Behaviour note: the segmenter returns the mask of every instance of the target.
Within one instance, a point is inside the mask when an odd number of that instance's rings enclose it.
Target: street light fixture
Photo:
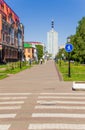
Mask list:
[[[22,58],[21,60],[22,54],[21,47],[19,45],[18,50],[19,54],[18,52],[19,56],[20,66],[20,70],[22,67],[21,62]]]
[[[70,37],[67,37],[67,42],[70,43],[71,39],[70,41]]]
[[[22,67],[22,50],[20,48],[20,70]]]
[[[70,70],[70,52],[72,52],[73,48],[73,46],[70,42],[70,37],[68,37],[67,40],[67,42],[65,46],[65,51],[68,52],[68,77],[71,77]]]

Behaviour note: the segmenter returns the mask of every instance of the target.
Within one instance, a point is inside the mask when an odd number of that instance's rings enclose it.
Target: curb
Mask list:
[[[83,81],[74,81],[73,83],[72,90],[85,90],[85,82]]]
[[[63,81],[63,79],[56,65],[56,63],[54,63],[55,65],[56,70],[58,75],[59,81]]]

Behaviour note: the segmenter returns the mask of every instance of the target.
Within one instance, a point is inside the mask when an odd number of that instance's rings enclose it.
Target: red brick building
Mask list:
[[[18,56],[23,54],[23,50],[24,36],[24,27],[20,22],[20,20],[16,13],[14,12],[4,0],[0,0],[0,62],[4,61],[8,62],[9,61],[15,61],[19,59],[20,57]]]

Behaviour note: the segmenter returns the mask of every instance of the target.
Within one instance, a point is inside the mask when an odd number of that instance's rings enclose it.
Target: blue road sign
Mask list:
[[[71,52],[73,49],[73,45],[71,43],[67,43],[65,47],[66,52]]]

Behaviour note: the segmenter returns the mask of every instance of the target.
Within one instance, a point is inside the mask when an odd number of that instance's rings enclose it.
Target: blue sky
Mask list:
[[[21,23],[23,23],[25,28],[24,40],[27,41],[37,41],[42,42],[46,44],[47,44],[47,32],[50,31],[51,27],[51,22],[53,18],[55,23],[54,27],[55,29],[58,33],[58,44],[60,45],[65,43],[68,36],[75,34],[76,30],[76,28],[78,25],[78,21],[80,21],[85,15],[85,0],[5,0],[6,3],[13,9],[15,13],[19,16]]]

